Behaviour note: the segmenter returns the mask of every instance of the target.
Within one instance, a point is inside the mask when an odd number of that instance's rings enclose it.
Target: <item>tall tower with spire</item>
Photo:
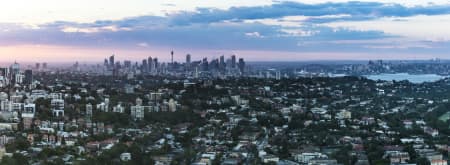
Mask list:
[[[171,54],[171,63],[173,66],[173,57],[174,53],[172,49]]]

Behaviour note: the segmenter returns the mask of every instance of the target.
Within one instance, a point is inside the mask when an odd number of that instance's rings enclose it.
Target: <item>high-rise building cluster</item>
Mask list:
[[[110,75],[118,75],[124,73],[134,73],[138,74],[143,73],[147,74],[148,73],[157,73],[162,69],[160,63],[158,62],[158,58],[156,58],[148,57],[147,59],[143,59],[142,62],[133,62],[129,60],[125,60],[124,59],[123,64],[119,61],[115,61],[114,56],[115,58],[115,54],[104,60],[103,70],[105,74]]]
[[[45,62],[41,63],[36,63],[34,69],[37,71],[43,71],[47,70],[47,63]]]
[[[19,63],[15,62],[9,67],[6,67],[0,68],[0,87],[12,86],[17,85],[31,85],[33,82],[33,72],[31,69],[21,70],[20,65]]]
[[[138,74],[147,75],[155,75],[170,74],[174,75],[183,74],[190,76],[197,77],[203,75],[212,75],[214,76],[229,75],[233,76],[238,75],[242,75],[246,73],[246,64],[243,58],[237,59],[236,55],[232,55],[230,58],[226,59],[224,55],[214,59],[210,60],[206,57],[201,60],[193,61],[190,53],[185,56],[185,62],[178,62],[173,59],[175,54],[173,50],[170,53],[170,62],[159,62],[157,57],[149,57],[138,62],[133,62],[129,60],[125,60],[122,64],[120,61],[115,61],[114,55],[110,56],[111,57],[104,59],[103,72],[106,75],[134,75]]]
[[[231,58],[230,58],[225,61],[225,57],[223,55],[218,58],[214,59],[213,58],[210,62],[206,57],[199,61],[191,61],[191,57],[188,53],[188,55],[186,55],[186,60],[185,64],[186,66],[186,70],[193,70],[197,68],[201,71],[207,71],[226,72],[230,72],[239,73],[241,74],[245,72],[245,63],[243,58],[239,58],[239,62],[236,62],[236,56],[232,54]]]

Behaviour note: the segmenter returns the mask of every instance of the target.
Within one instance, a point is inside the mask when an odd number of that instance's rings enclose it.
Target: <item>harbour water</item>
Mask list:
[[[396,73],[394,74],[387,74],[369,75],[365,75],[368,79],[375,80],[380,80],[391,81],[393,80],[398,81],[407,80],[413,83],[433,82],[446,78],[447,77],[435,74],[416,74],[400,73]]]

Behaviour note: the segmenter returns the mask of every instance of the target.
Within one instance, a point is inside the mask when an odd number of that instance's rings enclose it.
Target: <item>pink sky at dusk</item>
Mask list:
[[[116,51],[112,51],[108,48],[103,49],[99,48],[70,47],[58,46],[36,45],[16,45],[12,46],[0,46],[0,62],[3,63],[17,61],[23,63],[43,62],[56,63],[64,63],[77,61],[83,63],[102,63],[103,59],[114,53],[117,60],[130,60],[140,62],[140,60],[149,57],[147,56],[158,57],[162,61],[168,61],[170,49],[154,49],[150,48],[140,49],[123,49]],[[193,60],[201,60],[202,57],[217,58],[221,55],[229,56],[235,53],[239,58],[243,53],[247,61],[306,61],[321,60],[325,59],[330,60],[368,60],[368,56],[378,59],[388,59],[392,60],[407,59],[430,59],[428,55],[420,55],[416,54],[412,55],[404,54],[385,54],[349,53],[323,52],[319,53],[311,52],[295,52],[273,51],[264,51],[238,50],[232,51],[210,50],[175,50],[175,55],[174,57],[176,61],[184,61],[187,53],[192,55]],[[443,54],[435,57],[437,58],[444,58],[448,55]]]
[[[149,56],[158,57],[160,61],[168,61],[170,50],[175,51],[175,60],[184,62],[186,54],[191,54],[194,61],[205,57],[211,59],[234,54],[248,61],[297,61],[320,60],[371,60],[376,59],[399,60],[430,59],[435,58],[450,59],[450,30],[450,2],[445,0],[426,1],[406,0],[393,1],[387,0],[360,0],[356,1],[342,0],[299,0],[287,1],[253,0],[246,1],[238,0],[221,1],[215,0],[194,1],[190,0],[153,1],[141,0],[126,2],[120,0],[72,1],[46,0],[34,1],[17,0],[3,2],[0,8],[0,62],[12,62],[16,60],[22,62],[94,62],[99,63],[112,54],[116,54],[116,59],[123,60],[141,61]]]

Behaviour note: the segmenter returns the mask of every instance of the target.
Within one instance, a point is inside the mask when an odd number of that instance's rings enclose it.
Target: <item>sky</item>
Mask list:
[[[127,59],[139,60],[149,56],[156,57],[163,61],[169,60],[171,50],[175,51],[174,60],[183,60],[186,54],[191,54],[195,60],[203,57],[216,58],[222,55],[228,56],[235,54],[239,57],[243,57],[248,61],[286,61],[329,60],[410,59],[430,59],[435,58],[450,59],[450,0],[379,0],[375,1],[367,0],[352,1],[342,0],[329,1],[325,0],[226,0],[131,0],[127,1],[119,0],[2,0],[0,7],[0,62],[16,61],[33,62],[67,62],[71,61],[90,62],[101,62],[104,58],[114,53],[119,60]]]

